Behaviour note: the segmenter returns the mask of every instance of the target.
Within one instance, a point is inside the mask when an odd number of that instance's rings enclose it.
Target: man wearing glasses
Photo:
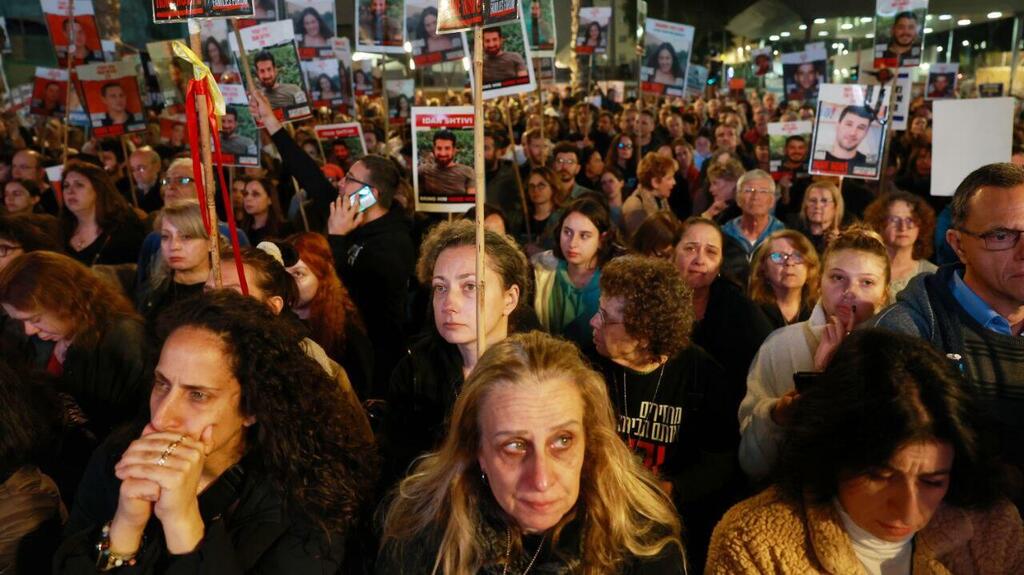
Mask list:
[[[875,320],[876,326],[921,336],[946,353],[970,383],[968,387],[987,414],[1000,437],[1001,458],[1020,470],[1024,465],[1024,447],[1020,442],[1024,429],[1024,243],[1020,240],[1024,227],[1024,168],[1007,163],[985,165],[968,175],[956,190],[951,206],[952,224],[945,238],[959,258],[959,263],[943,266],[936,273],[917,275],[897,297],[897,303],[881,312]]]
[[[161,159],[158,153],[151,148],[147,146],[136,150],[130,155],[128,163],[131,178],[136,189],[140,208],[149,214],[162,208],[163,202],[161,191],[160,180]]]
[[[741,215],[725,223],[722,227],[722,232],[736,240],[744,248],[748,262],[758,247],[771,233],[785,228],[784,224],[772,214],[777,199],[775,183],[771,175],[762,170],[751,170],[742,175],[737,182],[737,194],[736,201],[741,211]]]
[[[585,193],[593,191],[576,183],[576,177],[581,168],[580,149],[572,142],[561,142],[553,149],[553,170],[556,176],[557,189],[555,193],[560,202],[564,202],[571,198],[574,199]]]

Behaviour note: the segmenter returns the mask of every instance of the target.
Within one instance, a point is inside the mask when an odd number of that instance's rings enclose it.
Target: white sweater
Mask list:
[[[746,394],[739,408],[738,415],[741,437],[739,452],[739,461],[742,469],[750,478],[759,479],[767,475],[775,463],[783,437],[783,429],[771,419],[771,410],[777,399],[794,388],[793,375],[797,372],[814,370],[814,355],[827,320],[819,300],[808,320],[777,329],[765,340],[754,359],[748,373]]]

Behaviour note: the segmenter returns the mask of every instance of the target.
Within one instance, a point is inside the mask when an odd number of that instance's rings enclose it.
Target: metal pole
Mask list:
[[[195,95],[198,118],[200,138],[199,143],[203,167],[206,207],[208,212],[210,225],[210,245],[211,263],[215,280],[215,285],[218,289],[222,287],[222,278],[220,261],[219,238],[219,227],[215,204],[215,187],[213,175],[211,141],[211,134],[209,120],[211,112],[208,108],[205,96]],[[202,53],[199,22],[194,19],[188,19],[188,25],[191,49],[197,55]],[[239,42],[240,52],[244,54],[244,46]],[[225,206],[225,209],[233,209],[233,206]]]
[[[1020,45],[1022,38],[1022,34],[1024,27],[1024,12],[1015,14],[1014,21],[1012,39],[1012,44],[1009,81],[1008,94],[1012,96],[1016,93],[1014,89],[1017,76],[1017,71],[1020,61]],[[1024,94],[1024,90],[1020,90],[1020,94]]]
[[[487,347],[485,324],[485,245],[485,185],[484,136],[484,108],[482,88],[483,82],[483,53],[482,26],[478,24],[474,26],[474,40],[473,61],[475,80],[473,93],[474,117],[474,161],[476,181],[475,212],[476,242],[476,261],[475,265],[477,282],[476,307],[476,323],[477,357],[482,356]]]

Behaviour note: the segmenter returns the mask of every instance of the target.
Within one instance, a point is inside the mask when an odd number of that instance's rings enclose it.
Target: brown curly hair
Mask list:
[[[897,191],[885,194],[877,198],[865,209],[864,220],[870,227],[880,234],[884,234],[889,209],[895,202],[900,201],[907,203],[910,207],[918,228],[918,236],[913,247],[912,259],[919,260],[929,258],[933,252],[933,239],[936,223],[936,218],[933,208],[921,197],[907,192]]]
[[[645,345],[641,352],[648,361],[659,361],[661,357],[673,357],[690,345],[690,337],[695,319],[692,302],[692,292],[672,263],[664,259],[644,256],[628,255],[611,260],[602,270],[600,281],[601,295],[606,298],[623,298],[623,325],[628,334]]]

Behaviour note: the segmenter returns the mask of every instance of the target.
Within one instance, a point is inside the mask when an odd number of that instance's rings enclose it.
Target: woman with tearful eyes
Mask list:
[[[257,300],[223,289],[171,307],[157,332],[162,344],[149,403],[148,420],[114,435],[95,452],[81,485],[54,564],[54,573],[92,573],[120,568],[132,573],[334,573],[342,569],[346,540],[373,485],[377,458],[375,448],[362,434],[354,410],[346,408],[341,388],[300,348],[301,334]]]
[[[655,477],[645,470],[616,435],[611,407],[603,378],[588,368],[574,345],[537,332],[512,336],[489,348],[474,369],[455,405],[441,449],[419,460],[411,475],[401,483],[386,511],[383,542],[377,565],[377,574],[436,573],[448,575],[476,573],[626,574],[685,573],[679,522],[671,503]]]
[[[776,463],[779,449],[801,391],[794,382],[794,375],[801,372],[821,372],[826,368],[837,347],[854,328],[869,319],[889,301],[890,266],[886,248],[879,235],[864,226],[851,226],[830,243],[822,259],[820,297],[808,320],[790,325],[775,331],[764,342],[753,361],[747,379],[747,391],[738,412],[741,436],[739,458],[742,469],[754,479],[764,478]]]
[[[477,320],[476,311],[477,281],[475,263],[475,227],[471,221],[442,222],[430,232],[422,243],[416,269],[418,280],[430,289],[434,329],[418,342],[394,369],[387,394],[390,416],[388,420],[388,470],[396,480],[402,477],[413,458],[436,447],[443,433],[443,425],[465,381],[477,362]],[[485,329],[488,346],[496,344],[517,328],[517,320],[522,317],[529,287],[529,267],[525,257],[508,237],[487,230],[485,234]]]
[[[811,573],[889,575],[1007,574],[1024,572],[1024,525],[1015,507],[998,493],[1001,477],[977,425],[979,412],[968,395],[956,366],[922,339],[877,329],[860,330],[841,344],[833,361],[816,382],[806,388],[796,405],[780,459],[778,485],[733,507],[714,530],[705,572],[710,575],[797,574]]]

